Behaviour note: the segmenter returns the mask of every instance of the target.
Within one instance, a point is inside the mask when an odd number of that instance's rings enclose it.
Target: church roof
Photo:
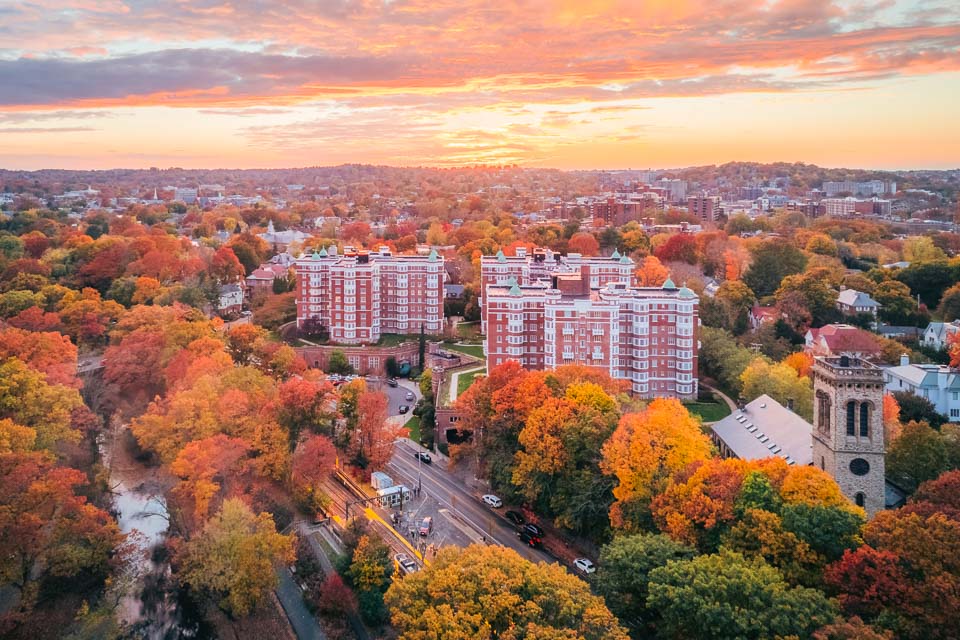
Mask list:
[[[730,450],[738,459],[753,460],[777,456],[785,459],[789,464],[808,465],[812,463],[812,425],[797,414],[783,406],[765,394],[745,405],[744,410],[739,410],[712,425],[713,432]]]

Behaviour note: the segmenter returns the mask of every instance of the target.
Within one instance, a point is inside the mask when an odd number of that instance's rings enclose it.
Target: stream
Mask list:
[[[190,600],[183,595],[172,579],[165,541],[169,525],[165,491],[167,482],[159,467],[151,467],[137,456],[138,447],[127,426],[111,421],[111,426],[99,434],[98,443],[103,465],[109,469],[110,485],[113,492],[113,510],[122,533],[126,533],[132,550],[120,583],[122,592],[117,609],[118,618],[132,633],[133,637],[149,640],[204,639],[212,637]]]

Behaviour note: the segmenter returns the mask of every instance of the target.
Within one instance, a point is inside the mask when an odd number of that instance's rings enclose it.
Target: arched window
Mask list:
[[[848,436],[856,436],[856,404],[853,400],[847,403],[846,410],[846,430]]]
[[[860,404],[860,437],[869,437],[869,403],[865,402]]]
[[[820,431],[829,434],[831,422],[831,412],[832,408],[830,399],[825,392],[817,391],[817,426]]]
[[[858,492],[855,496],[855,502],[857,506],[861,507],[865,507],[865,496],[862,492]]]

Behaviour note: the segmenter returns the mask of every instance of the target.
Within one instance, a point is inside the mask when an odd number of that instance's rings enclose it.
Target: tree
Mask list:
[[[692,234],[681,233],[677,233],[670,236],[665,243],[656,249],[655,254],[658,259],[665,262],[685,262],[692,265],[697,263],[700,259],[700,255],[696,237]]]
[[[798,351],[790,355],[783,360],[782,364],[790,367],[795,370],[800,378],[809,377],[814,361],[813,357],[805,351]]]
[[[188,443],[179,453],[170,466],[170,470],[181,479],[174,492],[182,498],[191,499],[194,503],[194,526],[200,527],[206,520],[209,510],[211,499],[217,495],[221,486],[218,481],[235,467],[248,452],[247,444],[239,438],[231,438],[223,434],[217,435]]]
[[[834,621],[837,615],[836,606],[819,591],[802,587],[789,587],[778,572],[759,558],[748,559],[737,553],[723,550],[720,554],[701,556],[685,561],[675,561],[650,572],[648,607],[659,612],[662,619],[658,628],[663,638],[756,639],[793,636],[809,637],[813,631]]]
[[[773,294],[781,284],[784,277],[802,272],[806,265],[807,259],[801,251],[788,241],[779,239],[772,239],[763,242],[751,248],[752,262],[743,279],[745,283],[756,295],[761,297]]]
[[[814,325],[821,326],[835,319],[838,315],[836,308],[837,292],[831,285],[828,274],[822,269],[812,269],[803,274],[789,275],[784,278],[776,292],[776,298],[779,303],[786,296],[792,293],[798,294],[802,300],[805,308],[809,311]]]
[[[287,431],[290,437],[290,448],[296,447],[302,433],[309,432],[332,436],[334,431],[336,396],[333,385],[325,380],[314,380],[304,377],[292,377],[278,386],[278,403],[276,409],[277,420]]]
[[[794,533],[785,529],[782,519],[777,513],[762,509],[747,509],[740,520],[724,535],[722,548],[740,553],[747,557],[761,558],[779,571],[790,585],[816,586],[825,560]]]
[[[0,453],[0,548],[0,582],[13,585],[20,591],[23,608],[31,606],[37,594],[39,582],[49,576],[70,577],[86,572],[105,577],[110,567],[110,555],[123,539],[115,523],[106,512],[88,503],[85,497],[78,494],[78,488],[87,482],[86,475],[74,469],[55,467],[50,456],[36,452]]]
[[[713,301],[720,306],[722,317],[722,322],[721,326],[739,335],[745,332],[749,326],[748,319],[749,311],[756,302],[756,295],[742,282],[735,280],[722,282]]]
[[[618,482],[612,491],[616,500],[610,511],[610,520],[614,527],[635,531],[650,525],[649,504],[652,497],[662,491],[671,477],[692,462],[709,458],[712,448],[709,439],[703,434],[699,422],[675,399],[658,398],[652,401],[643,412],[623,415],[616,430],[603,446],[601,468],[604,473],[615,476]]]
[[[354,368],[348,361],[343,351],[339,350],[335,350],[330,353],[328,360],[327,369],[328,373],[343,375],[350,375],[354,372]]]
[[[75,387],[79,387],[80,383],[76,376],[77,358],[77,349],[67,337],[55,332],[33,332],[10,327],[5,329],[0,328],[0,361],[10,357],[16,357],[33,369],[45,375],[47,383]]]
[[[943,434],[939,433],[924,422],[911,421],[903,425],[900,436],[888,447],[886,462],[886,473],[898,486],[909,492],[915,491],[922,482],[935,479],[945,472],[958,468],[960,464],[960,440],[956,436],[958,431],[957,427],[948,425],[943,428]]]
[[[960,266],[946,260],[935,260],[927,262],[918,262],[896,272],[894,277],[910,287],[911,294],[914,298],[919,295],[920,299],[930,309],[937,307],[945,290],[957,284],[960,279]]]
[[[600,247],[596,238],[592,233],[582,232],[577,232],[568,241],[568,250],[586,256],[595,256],[599,251]]]
[[[385,620],[384,595],[390,584],[390,577],[393,571],[389,548],[377,538],[362,535],[352,553],[352,560],[347,573],[351,583],[357,592],[361,616],[370,624],[380,624]]]
[[[532,564],[510,549],[474,545],[464,549],[444,548],[426,568],[392,584],[384,597],[391,612],[391,620],[401,640],[426,637],[447,638],[451,639],[528,637],[547,638],[581,638],[585,640],[627,640],[627,634],[599,597],[591,594],[587,585],[558,565],[542,563]]]
[[[741,375],[750,363],[756,358],[756,354],[748,348],[740,346],[729,332],[724,330],[710,327],[702,327],[700,331],[700,339],[701,345],[699,354],[701,366],[704,374],[713,377],[721,387],[734,395],[739,395],[742,386]]]
[[[243,278],[245,274],[244,268],[233,249],[228,246],[221,246],[214,254],[210,266],[210,275],[221,283],[235,282]]]
[[[932,402],[926,398],[907,391],[896,391],[892,393],[900,409],[899,418],[904,423],[912,421],[919,422],[925,422],[936,430],[947,421],[936,409]]]
[[[669,271],[656,256],[651,255],[644,258],[637,269],[635,274],[639,286],[644,287],[661,287],[669,276]]]
[[[77,390],[58,384],[48,384],[45,375],[28,367],[18,358],[9,358],[0,362],[0,419],[9,419],[19,425],[33,429],[36,435],[35,448],[53,450],[60,444],[79,442],[81,435],[73,424],[74,416],[84,405]]]
[[[892,631],[878,629],[863,622],[861,618],[854,616],[850,619],[835,622],[819,629],[813,635],[813,640],[895,640]]]
[[[785,364],[772,364],[762,358],[756,358],[741,374],[742,396],[749,401],[765,394],[785,406],[793,405],[793,410],[808,421],[812,420],[813,406],[813,392],[811,380],[806,377],[800,377],[795,369]]]
[[[314,435],[300,444],[295,451],[292,458],[291,482],[299,503],[314,511],[325,508],[329,502],[329,497],[321,490],[323,480],[331,475],[334,469],[337,453],[330,439],[324,436]]]
[[[696,554],[692,548],[674,541],[664,534],[640,534],[619,536],[602,548],[599,561],[603,569],[596,574],[595,583],[598,594],[602,595],[613,613],[629,624],[636,632],[656,621],[655,612],[648,611],[647,604],[649,575],[651,571],[672,561],[689,560]]]
[[[909,287],[901,282],[894,280],[886,280],[876,285],[872,297],[881,305],[878,313],[879,317],[889,323],[896,325],[905,325],[913,323],[917,317],[917,302],[911,295]],[[953,319],[944,318],[948,321]]]
[[[616,403],[599,385],[591,382],[582,382],[569,385],[562,398],[550,398],[540,407],[530,412],[518,438],[521,449],[516,453],[512,481],[522,495],[544,513],[554,516],[555,524],[580,533],[601,532],[605,529],[604,516],[611,501],[611,482],[599,473],[599,448],[614,430],[619,413]]]
[[[931,238],[927,236],[911,236],[906,239],[903,244],[903,250],[904,260],[913,263],[920,263],[929,262],[946,259],[946,255],[942,250],[935,246]]]
[[[374,391],[365,391],[359,395],[357,402],[357,429],[360,441],[354,457],[355,464],[363,469],[368,470],[382,469],[392,456],[394,443],[399,436],[401,427],[388,420],[388,399],[385,393]]]
[[[237,498],[225,500],[221,510],[207,522],[200,536],[186,543],[181,562],[180,578],[196,592],[208,594],[217,600],[220,607],[234,615],[245,616],[259,604],[278,583],[276,568],[282,564],[292,562],[294,557],[293,537],[277,533],[271,516],[266,513],[255,515],[243,501]]]
[[[960,284],[951,287],[944,292],[938,311],[944,322],[951,322],[960,317]],[[911,297],[910,301],[912,309],[914,302]]]

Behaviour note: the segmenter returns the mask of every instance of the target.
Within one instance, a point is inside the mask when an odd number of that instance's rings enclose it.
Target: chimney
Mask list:
[[[900,357],[900,366],[908,366],[910,363],[910,358],[908,354],[906,353],[902,353]]]

